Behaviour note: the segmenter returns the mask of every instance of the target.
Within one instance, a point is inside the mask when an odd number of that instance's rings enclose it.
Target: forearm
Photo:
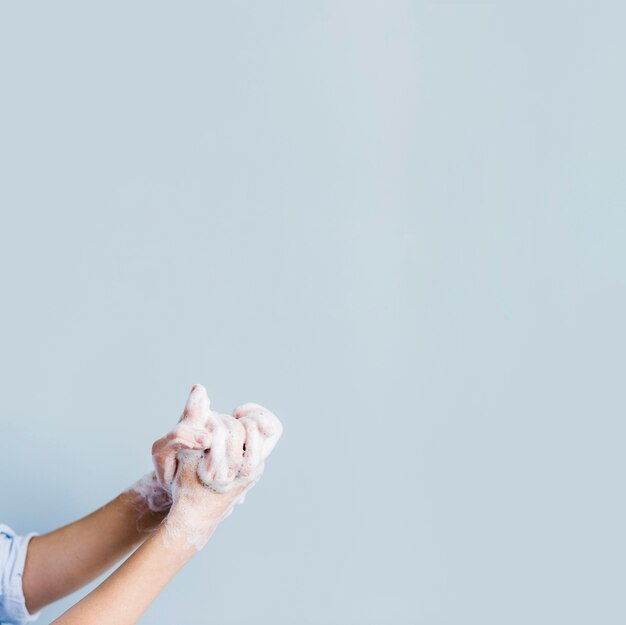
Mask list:
[[[171,533],[168,526],[163,524],[118,569],[97,588],[50,625],[133,625],[172,578],[197,551],[184,534]]]
[[[86,517],[52,532],[32,539],[29,545],[23,579],[23,588],[28,610],[32,613],[80,588],[110,568],[149,536],[149,532],[160,523],[165,514],[152,512],[143,497],[132,489],[123,493],[107,504]]]

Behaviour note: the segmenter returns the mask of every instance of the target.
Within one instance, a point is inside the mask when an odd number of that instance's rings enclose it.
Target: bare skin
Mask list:
[[[160,512],[151,512],[145,499],[131,490],[121,494],[101,508],[81,519],[47,534],[32,538],[29,545],[23,577],[23,587],[27,609],[31,614],[82,587],[113,566],[133,549],[148,538],[150,531],[157,527],[166,516],[167,510]]]
[[[28,549],[23,578],[23,588],[28,612],[33,613],[80,588],[103,573],[138,546],[135,552],[103,583],[54,622],[55,625],[129,625],[135,622],[174,575],[209,539],[219,523],[261,476],[265,459],[282,433],[282,425],[272,413],[254,403],[235,409],[233,416],[219,415],[230,435],[226,440],[217,442],[212,424],[208,397],[204,388],[196,384],[192,390],[179,424],[171,433],[155,442],[152,454],[157,473],[143,481],[144,487],[126,491],[98,510],[80,520],[42,536],[32,538]],[[217,476],[213,470],[213,454],[228,468],[225,475]],[[207,486],[207,477],[217,478],[215,487]]]
[[[189,462],[184,462],[177,473],[176,483],[178,495],[166,520],[115,572],[93,591],[51,624],[54,625],[133,625],[167,584],[210,538],[220,521],[242,493],[245,488],[238,488],[226,493],[215,493],[199,481],[197,474],[197,459],[190,458]]]

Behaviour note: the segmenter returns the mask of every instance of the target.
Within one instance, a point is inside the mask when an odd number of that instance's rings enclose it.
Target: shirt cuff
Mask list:
[[[36,620],[41,613],[30,614],[26,608],[22,580],[28,546],[31,538],[37,535],[34,531],[24,536],[19,536],[9,527],[5,525],[0,525],[0,623],[14,625],[20,625]]]

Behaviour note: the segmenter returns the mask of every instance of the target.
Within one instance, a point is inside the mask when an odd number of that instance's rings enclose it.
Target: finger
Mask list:
[[[269,410],[258,404],[252,403],[248,403],[235,409],[233,416],[238,419],[247,418],[256,422],[259,430],[264,439],[262,454],[262,460],[266,459],[269,455],[282,435],[283,427],[279,419]]]
[[[282,425],[276,415],[266,408],[256,403],[247,403],[237,408],[233,411],[233,415],[237,420],[245,416],[254,417],[259,423],[263,436],[267,438],[275,436],[281,437],[282,431]]]
[[[263,412],[264,411],[269,412],[268,410],[259,404],[250,402],[245,404],[241,405],[234,409],[233,413],[233,417],[237,419],[259,412]]]
[[[153,455],[153,462],[157,478],[160,485],[166,488],[170,486],[174,476],[176,468],[176,454],[165,450],[164,452]]]
[[[191,454],[183,452],[177,456],[176,463],[176,469],[173,480],[172,486],[174,490],[182,484],[194,484],[197,480],[197,468],[199,461],[199,457],[195,454]]]
[[[192,388],[183,413],[180,420],[181,421],[192,427],[203,428],[210,411],[210,401],[206,389],[201,385],[195,384]]]
[[[176,456],[179,451],[184,450],[203,450],[210,447],[211,441],[210,433],[205,430],[199,430],[188,427],[186,424],[180,424],[166,436],[154,443],[152,450],[153,461],[159,482],[164,486],[169,485],[173,479],[176,466]]]
[[[249,477],[254,474],[263,460],[262,456],[264,440],[259,430],[256,420],[245,416],[238,421],[243,425],[245,432],[245,446],[240,473],[241,477]]]
[[[170,433],[155,442],[152,447],[152,455],[159,454],[172,449],[176,451],[183,448],[194,449],[204,449],[210,446],[211,439],[210,432],[205,429],[201,429],[191,428],[186,425],[181,423],[174,428]]]
[[[219,487],[227,482],[228,467],[228,463],[226,447],[226,440],[228,436],[228,429],[222,418],[222,415],[212,412],[207,422],[207,427],[210,428],[212,439],[209,453],[205,457],[204,461],[200,465],[198,469],[198,473],[201,479],[207,484]]]
[[[237,420],[225,414],[223,418],[228,430],[228,435],[226,441],[226,454],[228,466],[227,473],[227,480],[233,480],[239,473],[242,462],[246,437],[246,432],[244,426]]]

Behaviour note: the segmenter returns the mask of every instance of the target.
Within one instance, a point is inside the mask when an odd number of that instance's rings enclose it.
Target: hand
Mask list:
[[[158,482],[166,491],[171,492],[171,487],[177,467],[177,453],[184,450],[194,450],[201,451],[209,447],[211,439],[208,432],[203,426],[203,419],[210,411],[210,402],[205,389],[199,385],[194,385],[192,389],[183,413],[178,424],[170,433],[154,442],[152,449],[152,456]]]
[[[177,471],[172,489],[173,504],[164,525],[166,529],[166,544],[178,542],[182,537],[188,546],[193,546],[198,550],[203,547],[223,519],[230,515],[235,504],[243,502],[246,492],[254,486],[255,481],[242,482],[223,492],[217,492],[203,482],[198,475],[203,456],[194,452],[179,452]]]
[[[236,479],[256,480],[262,474],[265,460],[271,452],[282,434],[282,425],[275,415],[258,404],[250,403],[234,409],[232,417],[212,411],[206,390],[200,385],[194,385],[178,425],[170,433],[153,444],[152,451],[156,474],[156,480],[166,491],[170,492],[176,470],[179,452],[190,451],[204,451],[204,461],[198,465],[198,474],[204,482],[216,491],[227,490],[233,487]]]
[[[152,448],[152,455],[155,471],[145,476],[133,485],[132,489],[144,497],[151,511],[156,512],[162,512],[168,510],[172,503],[171,488],[177,465],[177,453],[184,450],[194,450],[201,451],[208,447],[210,439],[206,430],[197,428],[193,426],[196,416],[208,409],[208,397],[204,390],[204,398],[199,390],[203,387],[194,386],[184,412],[175,428],[165,436],[154,442]],[[206,401],[206,406],[202,404]]]
[[[153,456],[156,472],[155,481],[172,496],[174,503],[168,523],[176,532],[184,530],[194,535],[193,541],[201,543],[212,533],[218,523],[230,513],[234,504],[243,501],[245,494],[263,474],[265,460],[282,434],[282,425],[275,415],[258,404],[247,404],[236,409],[231,416],[210,411],[210,402],[205,389],[197,384],[192,389],[178,426],[168,435],[153,444]]]
[[[257,404],[247,404],[235,410],[232,416],[218,414],[210,410],[208,396],[202,387],[194,386],[179,424],[171,433],[155,442],[153,449],[156,472],[149,474],[132,489],[87,517],[48,535],[32,538],[23,580],[28,607],[36,609],[75,590],[106,570],[139,542],[143,543],[110,577],[55,622],[64,625],[95,623],[99,625],[132,625],[180,568],[204,545],[219,523],[245,495],[261,476],[265,460],[280,437],[283,427],[274,415]],[[136,526],[146,507],[146,501],[150,508],[150,528],[157,524],[171,505],[167,519],[146,539]]]

